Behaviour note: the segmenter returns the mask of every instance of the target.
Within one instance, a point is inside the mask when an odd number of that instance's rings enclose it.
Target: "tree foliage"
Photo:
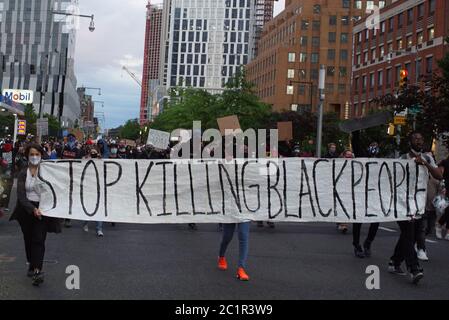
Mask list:
[[[124,126],[120,129],[119,134],[120,138],[133,140],[137,140],[140,136],[140,129],[141,131],[140,125],[137,119],[131,119],[133,120],[128,120]]]

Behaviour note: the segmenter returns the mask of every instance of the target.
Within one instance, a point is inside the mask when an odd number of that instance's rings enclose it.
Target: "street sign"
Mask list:
[[[26,120],[18,120],[17,135],[26,135]]]
[[[405,125],[407,121],[406,122],[406,117],[404,116],[395,116],[394,119],[394,125]]]
[[[409,108],[408,111],[410,114],[415,115],[421,112],[422,106],[417,104],[418,105],[414,105]]]
[[[350,133],[361,130],[386,124],[390,122],[392,117],[390,111],[381,112],[361,118],[351,119],[340,122],[339,126],[340,130],[346,133]]]
[[[42,118],[44,119],[37,119],[36,125],[37,135],[40,136],[47,136],[48,134],[48,119],[46,118]]]

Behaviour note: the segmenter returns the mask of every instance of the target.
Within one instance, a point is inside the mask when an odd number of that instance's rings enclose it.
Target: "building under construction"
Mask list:
[[[158,79],[159,77],[159,63],[161,42],[162,16],[162,5],[152,5],[149,0],[147,7],[147,12],[145,38],[144,58],[143,67],[141,101],[140,112],[140,124],[143,125],[152,120],[153,110],[152,110],[156,97],[152,97],[154,92],[159,83]]]

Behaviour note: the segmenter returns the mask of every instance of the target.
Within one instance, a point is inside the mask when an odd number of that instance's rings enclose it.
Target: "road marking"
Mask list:
[[[397,231],[389,228],[384,227],[380,227],[378,228],[388,232],[395,232]]]
[[[437,241],[426,239],[425,241],[429,243],[437,243]]]

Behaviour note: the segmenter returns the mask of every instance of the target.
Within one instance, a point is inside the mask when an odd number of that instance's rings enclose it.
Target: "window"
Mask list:
[[[354,8],[357,9],[362,9],[362,2],[361,0],[357,0],[355,1],[354,2]]]
[[[293,69],[288,69],[287,76],[287,78],[292,79],[295,77],[295,70]]]
[[[386,74],[386,82],[387,86],[390,86],[392,82],[392,69],[390,68],[391,69],[387,69]]]
[[[383,71],[378,71],[378,74],[377,83],[379,87],[383,85]]]
[[[342,77],[346,77],[347,75],[347,68],[345,67],[339,67],[339,76]]]
[[[365,74],[362,78],[362,90],[365,91],[367,87],[367,77]]]
[[[374,10],[375,7],[374,2],[375,1],[367,1],[367,8],[365,9],[370,10]]]
[[[307,73],[305,69],[299,69],[299,77],[302,79],[306,79]]]
[[[403,24],[403,18],[404,14],[403,13],[399,13],[397,17],[398,17],[398,28],[402,28]]]
[[[341,23],[344,27],[345,26],[349,25],[349,20],[350,22],[349,16],[342,16],[341,19]]]
[[[319,31],[320,29],[320,21],[318,20],[314,20],[313,22],[312,29],[316,31]]]
[[[411,10],[410,8],[407,12],[407,24],[409,25],[413,23],[413,7]]]
[[[318,63],[319,59],[319,54],[317,53],[312,53],[311,56],[311,63]]]
[[[371,60],[375,60],[376,58],[376,49],[372,49],[371,52]]]
[[[426,59],[426,72],[428,73],[432,73],[433,69],[433,57],[429,57],[427,58]]]
[[[368,52],[364,52],[363,56],[364,54],[364,63],[367,63],[368,61]]]
[[[337,16],[335,15],[331,15],[329,18],[329,25],[336,25],[337,23]]]
[[[329,36],[329,42],[332,43],[336,42],[336,33],[334,32],[329,32],[328,38]]]
[[[335,49],[328,49],[328,60],[335,60]]]
[[[306,36],[301,36],[300,39],[300,45],[303,46],[307,46],[308,41],[308,37]]]
[[[311,69],[311,79],[316,80],[319,78],[319,73],[318,69]]]
[[[407,43],[407,48],[411,48],[413,44],[413,40],[411,35],[406,37],[408,38],[406,39]]]
[[[361,54],[357,54],[356,59],[356,64],[359,65],[361,64]]]
[[[420,59],[416,61],[416,68],[417,74],[419,77],[422,73],[422,60]]]
[[[343,61],[347,61],[348,59],[348,50],[344,49],[340,50],[340,60]]]
[[[293,85],[287,85],[287,87],[286,94],[289,95],[293,95],[294,89]]]
[[[370,76],[370,89],[373,89],[375,85],[375,77],[374,73],[371,73]]]
[[[421,30],[421,32],[418,32],[417,37],[417,44],[419,45],[423,43],[424,39],[424,34]]]
[[[384,0],[380,0],[379,3],[379,8],[381,9],[385,7],[386,3],[386,1]]]
[[[424,15],[424,5],[422,2],[419,6],[418,4],[418,18],[422,18]]]
[[[402,66],[396,66],[395,70],[396,78],[396,82],[399,82],[400,80],[400,75],[402,68]]]
[[[321,12],[321,6],[318,4],[313,6],[313,10],[314,14],[320,14]]]
[[[359,78],[357,78],[359,77],[355,78],[354,84],[354,88],[357,92],[359,89]]]
[[[435,11],[436,4],[436,0],[429,0],[429,15],[432,15]]]
[[[386,22],[384,21],[382,21],[380,27],[380,32],[383,33],[385,32],[386,28]]]
[[[341,33],[341,43],[348,43],[348,33]]]
[[[350,8],[350,0],[342,0],[342,7],[345,8]]]
[[[307,53],[300,53],[299,58],[300,62],[306,62],[307,60]]]
[[[288,62],[295,62],[295,53],[289,53],[288,56]]]
[[[389,32],[392,32],[394,28],[394,17],[390,17],[392,18],[389,18]]]
[[[346,92],[346,85],[344,84],[339,84],[338,87],[339,94],[340,93],[342,94]]]
[[[318,37],[312,37],[312,46],[315,47],[319,47],[320,45],[320,38]]]
[[[403,43],[402,39],[398,39],[400,40],[397,40],[397,50],[401,50],[403,47]]]
[[[389,42],[388,45],[388,51],[387,52],[389,53],[394,51],[393,47],[393,43],[391,42]]]
[[[304,84],[300,84],[298,87],[298,94],[300,95],[304,95],[305,93],[305,86]]]
[[[385,54],[385,50],[383,45],[379,47],[379,57],[383,57]]]
[[[432,27],[428,29],[428,41],[430,41],[434,39],[435,33],[434,27]]]
[[[335,67],[333,66],[328,66],[327,69],[327,76],[332,77],[335,75]]]
[[[309,25],[309,21],[307,20],[302,20],[301,23],[301,29],[304,30],[308,30]]]
[[[332,83],[326,83],[325,88],[326,88],[326,92],[330,94],[332,94],[334,91],[334,84]]]

